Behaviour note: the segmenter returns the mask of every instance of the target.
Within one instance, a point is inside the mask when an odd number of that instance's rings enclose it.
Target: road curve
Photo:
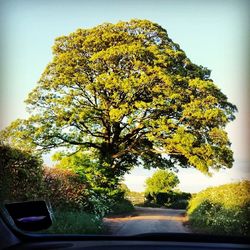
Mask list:
[[[188,233],[191,231],[187,227],[182,224],[186,221],[185,210],[168,209],[160,208],[152,208],[136,207],[134,212],[130,215],[125,217],[121,217],[105,218],[104,223],[108,229],[108,233],[112,235],[121,235],[123,236],[128,235],[132,235],[148,233]]]

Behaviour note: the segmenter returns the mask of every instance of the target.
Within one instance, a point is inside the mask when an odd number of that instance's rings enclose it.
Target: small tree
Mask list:
[[[89,187],[87,188],[97,194],[97,197],[101,197],[101,195],[109,194],[107,195],[114,200],[120,200],[125,195],[119,184],[115,189],[110,189],[106,184],[108,181],[109,185],[115,186],[118,183],[120,176],[116,176],[109,173],[109,169],[105,168],[99,166],[99,162],[91,152],[87,155],[80,151],[69,156],[59,153],[54,154],[52,158],[57,161],[55,166],[57,169],[70,170],[78,175],[81,179],[82,183],[83,183]]]
[[[165,170],[157,170],[153,175],[153,176],[147,179],[146,182],[146,188],[145,193],[155,198],[158,193],[163,192],[167,192],[171,191],[179,184],[179,180],[176,174],[171,171]]]

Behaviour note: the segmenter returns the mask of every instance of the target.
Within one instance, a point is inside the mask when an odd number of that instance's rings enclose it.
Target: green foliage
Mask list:
[[[110,211],[109,215],[113,215],[118,214],[118,215],[123,214],[134,211],[134,207],[130,200],[125,199],[121,199],[123,200],[117,201],[113,204],[111,208],[111,213]]]
[[[120,183],[119,188],[124,194],[126,196],[131,192],[127,185],[124,183]]]
[[[191,197],[191,194],[183,192],[168,191],[170,192],[162,193],[162,192],[157,194],[155,199],[157,204],[162,205],[169,208],[183,208],[183,209],[187,208],[188,202],[188,201]]]
[[[131,201],[132,204],[135,205],[139,205],[139,206],[144,203],[145,199],[145,197],[144,192],[139,192],[131,191],[125,195],[125,199],[126,198]]]
[[[139,205],[143,203],[144,203],[145,198],[144,196],[144,192],[138,192],[132,191],[128,188],[126,184],[122,183],[121,182],[120,187],[121,190],[124,194],[124,198],[130,202],[131,204],[135,205]]]
[[[99,160],[95,158],[95,154],[91,154],[94,152],[88,152],[88,154],[85,154],[81,151],[69,156],[62,153],[57,153],[53,155],[53,159],[57,161],[56,168],[64,170],[70,170],[74,173],[80,176],[82,182],[86,184],[90,190],[97,193],[98,195],[102,193],[106,195],[110,194],[110,198],[118,195],[119,197],[121,191],[119,186],[119,182],[120,176],[114,176],[112,170],[112,169],[106,167],[104,168],[101,164]]]
[[[177,200],[173,202],[167,206],[168,208],[177,209],[187,209],[189,202],[188,204],[188,199],[181,199]]]
[[[249,221],[250,211],[250,199],[249,195],[250,187],[250,181],[242,181],[242,182],[230,184],[222,185],[217,187],[209,188],[197,194],[190,200],[189,205],[188,212],[190,224],[199,231],[204,231],[210,233],[235,235],[250,236],[250,225]]]
[[[158,194],[164,192],[169,192],[179,184],[179,180],[177,176],[174,172],[166,170],[163,170],[159,169],[154,173],[152,177],[151,177],[146,180],[146,188],[145,193],[148,194],[149,194],[154,197]]]
[[[95,215],[97,219],[101,219],[107,214],[113,211],[113,206],[118,202],[123,201],[123,192],[120,190],[109,190],[97,189],[93,190],[83,178],[79,175],[68,169],[52,168],[46,168],[45,171],[43,184],[44,190],[43,196],[51,202],[53,208],[64,210],[66,209],[72,211],[81,211],[91,213]]]
[[[43,173],[42,160],[37,156],[32,155],[28,152],[17,149],[6,145],[0,144],[0,201],[8,200],[9,201],[16,201],[34,199],[40,198],[41,192],[42,181]]]
[[[44,199],[49,200],[53,208],[57,210],[68,211],[66,217],[72,217],[74,212],[76,212],[76,217],[78,212],[87,213],[91,213],[99,222],[104,216],[112,211],[117,211],[115,212],[134,209],[131,203],[123,199],[124,192],[120,189],[114,190],[93,189],[80,170],[80,167],[75,169],[51,168],[42,168],[42,162],[39,158],[28,153],[8,146],[0,145],[0,161],[1,159],[0,180],[0,201],[12,201],[36,199]],[[84,231],[82,226],[78,227],[70,226],[70,221],[66,222],[65,226],[62,225],[61,216],[57,215],[59,221],[52,231],[67,232],[63,229],[68,228],[71,233],[71,229]],[[62,161],[67,163],[66,158]],[[80,220],[85,220],[83,216]],[[85,159],[80,158],[81,162]],[[96,224],[94,222],[89,225]]]
[[[241,207],[245,206],[250,202],[250,198],[249,194],[250,190],[250,182],[248,181],[244,181],[237,183],[225,184],[217,187],[213,187],[205,189],[205,190],[200,192],[193,197],[190,201],[189,206],[189,213],[192,213],[194,209],[196,209],[199,204],[206,200],[208,200],[215,204],[219,204],[226,208],[231,208],[239,206]]]
[[[94,214],[86,213],[82,211],[74,211],[60,210],[56,210],[54,214],[53,215],[53,222],[52,227],[47,230],[45,230],[41,233],[62,234],[97,234],[101,232],[102,230],[102,220],[96,217]]]
[[[145,197],[146,197],[145,206],[163,206],[168,208],[185,209],[187,208],[188,202],[191,196],[189,193],[182,192],[173,190],[179,183],[179,179],[175,173],[167,170],[158,170],[153,174],[154,175],[146,180],[146,184]]]
[[[128,207],[128,205],[124,199],[125,187],[119,184],[118,185],[119,175],[118,177],[108,174],[109,168],[103,168],[90,152],[89,152],[88,156],[82,152],[77,152],[75,155],[66,156],[61,153],[56,153],[52,158],[57,161],[56,168],[64,170],[69,170],[76,174],[80,178],[81,182],[85,184],[88,188],[87,194],[84,196],[87,198],[87,202],[88,206],[84,208],[97,215],[101,218],[106,215],[114,212],[114,209],[119,210],[119,202]],[[123,210],[121,204],[120,210]],[[113,188],[109,188],[111,184]]]
[[[120,22],[116,24],[105,23],[91,29],[79,29],[69,35],[57,38],[53,47],[53,57],[43,73],[36,87],[30,94],[26,102],[31,116],[26,120],[18,120],[13,123],[0,134],[4,140],[11,140],[21,146],[27,141],[27,145],[46,151],[56,148],[64,148],[72,153],[81,151],[84,155],[91,153],[98,161],[98,172],[101,176],[100,187],[116,189],[120,178],[134,166],[141,164],[146,168],[156,167],[165,168],[173,167],[175,163],[185,167],[192,166],[207,174],[210,168],[232,167],[233,158],[229,140],[224,129],[227,123],[235,118],[236,107],[229,102],[227,98],[210,78],[210,72],[207,68],[193,64],[180,47],[169,38],[166,30],[157,24],[146,20],[132,20],[128,22]]]
[[[173,190],[166,192],[160,192],[154,195],[148,194],[146,196],[146,204],[150,203],[151,204],[153,203],[158,205],[159,206],[163,206],[167,208],[180,209],[186,209],[188,205],[188,202],[191,197],[191,194],[189,193],[177,191],[171,191]]]
[[[107,189],[104,193],[102,189],[99,193],[97,192],[90,191],[90,195],[91,194],[89,198],[90,210],[91,211],[96,215],[96,217],[100,219],[111,212],[112,212],[112,207],[115,203],[115,195],[114,195],[108,190]]]
[[[38,155],[38,158],[40,152],[36,150],[35,151],[36,147],[32,138],[29,134],[30,133],[27,132],[31,130],[33,125],[28,121],[26,120],[18,119],[14,121],[8,126],[8,127],[0,131],[0,138],[1,144],[6,145],[7,145],[12,148],[23,151],[30,154],[31,155]]]

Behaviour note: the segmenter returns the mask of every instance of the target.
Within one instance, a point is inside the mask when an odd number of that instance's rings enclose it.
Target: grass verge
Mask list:
[[[48,229],[43,231],[43,233],[60,234],[97,234],[102,232],[103,225],[102,224],[102,220],[96,217],[95,215],[83,212],[84,211],[67,211],[57,210],[53,215],[53,222],[52,226]]]

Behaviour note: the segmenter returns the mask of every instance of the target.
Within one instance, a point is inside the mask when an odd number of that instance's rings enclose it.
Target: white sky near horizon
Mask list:
[[[248,79],[249,55],[249,13],[250,1],[236,0],[207,1],[203,0],[144,0],[110,1],[94,0],[90,1],[70,0],[35,0],[0,0],[0,50],[1,54],[0,65],[0,78],[1,82],[0,91],[0,130],[16,119],[27,117],[24,101],[29,93],[33,89],[46,66],[52,58],[51,47],[56,37],[74,32],[78,28],[89,28],[105,22],[115,23],[121,20],[127,21],[133,18],[147,19],[157,23],[167,30],[169,37],[180,46],[194,63],[205,66],[212,70],[211,77],[228,97],[229,101],[237,105],[239,111],[236,115],[236,120],[229,124],[227,128],[232,145],[235,160],[233,168],[229,170],[222,170],[210,177],[206,177],[195,169],[183,169],[179,171],[178,176],[180,180],[179,188],[184,191],[191,192],[197,192],[207,187],[249,178],[249,165],[250,161],[249,152],[249,105],[248,101],[249,93]],[[145,179],[150,176],[155,170],[145,170],[137,167],[125,176],[125,182],[131,190],[143,191]],[[52,164],[47,155],[44,159],[47,164]]]

